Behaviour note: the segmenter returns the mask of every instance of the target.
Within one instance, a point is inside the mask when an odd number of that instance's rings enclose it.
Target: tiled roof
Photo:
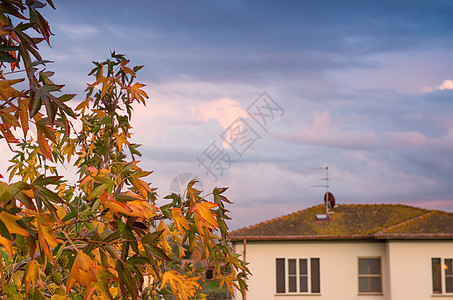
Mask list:
[[[306,240],[329,239],[389,239],[393,238],[428,239],[440,239],[444,238],[453,239],[453,213],[429,210],[398,204],[366,204],[360,205],[353,204],[336,206],[329,215],[329,220],[317,220],[315,215],[325,213],[325,205],[319,205],[277,218],[231,232],[230,236],[232,241],[244,240]]]

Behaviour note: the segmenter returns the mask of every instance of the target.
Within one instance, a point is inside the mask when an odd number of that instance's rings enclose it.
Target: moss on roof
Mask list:
[[[434,211],[398,204],[365,204],[361,205],[338,205],[330,216],[330,220],[317,220],[315,216],[325,212],[324,205],[319,205],[287,215],[234,231],[231,234],[232,240],[250,237],[275,238],[308,237],[327,238],[332,237],[341,238],[371,237],[375,234],[407,234],[430,233],[446,233],[453,234],[453,214],[439,211]]]

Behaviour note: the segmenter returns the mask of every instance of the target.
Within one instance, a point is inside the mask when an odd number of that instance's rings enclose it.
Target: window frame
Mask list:
[[[450,296],[453,295],[453,257],[441,257],[431,257],[431,277],[432,291],[432,295],[446,295]],[[435,286],[434,281],[435,275],[440,279],[440,291],[435,290]],[[440,265],[438,270],[441,274],[435,274],[434,264],[434,260],[439,260]],[[449,262],[451,270],[451,274],[447,274],[447,259]],[[447,291],[447,280],[450,279],[449,291]]]
[[[382,257],[380,256],[359,256],[357,260],[357,282],[358,286],[357,287],[359,296],[360,295],[383,295],[382,265]],[[361,274],[360,271],[360,261],[363,259],[378,259],[379,261],[379,274]],[[380,291],[361,291],[360,288],[360,278],[379,278],[380,287]]]
[[[320,257],[300,257],[296,258],[292,257],[275,257],[275,285],[276,283],[275,295],[321,295],[321,279],[320,272],[321,268]],[[296,274],[290,273],[290,261],[295,261]],[[306,278],[306,291],[301,291],[301,278]],[[293,287],[290,282],[290,278],[295,278],[295,287],[296,291],[290,291],[290,287]],[[301,273],[301,263],[305,260],[306,273]],[[283,272],[283,277],[278,277],[281,276],[278,272]],[[282,260],[284,261],[283,270],[282,269]],[[284,291],[282,291],[283,285],[284,287]]]

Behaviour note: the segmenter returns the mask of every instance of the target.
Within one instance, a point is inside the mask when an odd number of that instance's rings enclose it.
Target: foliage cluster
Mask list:
[[[114,53],[105,62],[94,62],[93,81],[86,89],[86,97],[74,110],[67,104],[75,95],[61,93],[63,86],[52,82],[53,72],[46,70],[47,61],[42,59],[38,46],[42,41],[48,42],[52,34],[48,23],[38,10],[47,4],[35,0],[7,0],[0,3],[0,138],[6,141],[14,153],[9,170],[9,181],[0,181],[0,238],[1,296],[10,299],[156,299],[172,297],[179,299],[204,298],[203,289],[210,282],[204,278],[204,270],[211,265],[216,270],[214,279],[233,292],[233,287],[245,292],[248,270],[246,265],[228,244],[227,211],[225,204],[230,202],[223,194],[226,188],[215,188],[211,194],[204,196],[190,183],[183,195],[172,194],[165,197],[165,204],[159,207],[157,191],[145,181],[150,172],[141,169],[139,162],[139,145],[131,141],[131,120],[134,106],[145,105],[148,97],[142,84],[136,81],[136,74],[142,67],[131,67],[125,56]],[[76,167],[79,180],[72,185],[58,175],[58,168],[71,163]],[[186,251],[192,252],[203,264],[183,263]],[[51,0],[46,0],[48,6],[55,8]],[[76,122],[80,122],[80,126],[72,126]]]

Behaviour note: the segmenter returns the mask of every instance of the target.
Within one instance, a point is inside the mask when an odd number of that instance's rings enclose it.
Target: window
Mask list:
[[[320,258],[309,258],[294,259],[276,258],[276,293],[320,293]]]
[[[209,268],[209,269],[206,270],[205,277],[208,280],[210,280],[214,278],[214,269]]]
[[[382,293],[381,276],[381,258],[377,258],[359,258],[358,264],[359,264],[358,276],[359,282],[359,293]]]
[[[433,294],[453,293],[453,258],[432,258],[432,276]]]

